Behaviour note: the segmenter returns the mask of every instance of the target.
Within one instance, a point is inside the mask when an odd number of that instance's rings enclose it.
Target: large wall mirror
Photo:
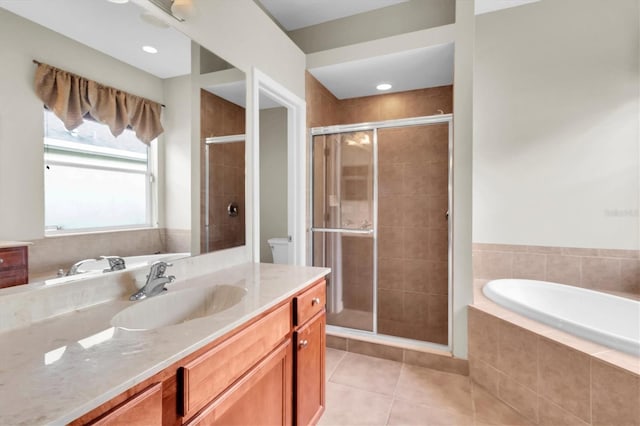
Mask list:
[[[244,143],[245,123],[246,80],[244,73],[211,52],[198,46],[186,36],[133,2],[102,0],[42,0],[22,1],[0,0],[1,59],[11,67],[3,67],[0,93],[3,99],[11,99],[11,107],[0,107],[1,140],[0,180],[16,179],[21,182],[20,190],[0,192],[3,202],[0,241],[25,241],[33,243],[29,249],[30,281],[77,279],[107,270],[110,264],[100,256],[118,256],[126,259],[127,268],[146,266],[155,259],[172,259],[245,244]],[[91,197],[119,200],[129,196],[128,178],[135,175],[141,180],[143,201],[131,200],[145,208],[144,218],[116,228],[97,224],[72,230],[68,226],[56,225],[45,230],[45,199],[51,191],[48,173],[54,168],[43,155],[45,109],[32,88],[36,65],[32,61],[42,62],[108,86],[163,104],[162,122],[165,131],[148,147],[141,145],[126,159],[106,145],[76,153],[75,166],[85,172],[94,164],[97,170],[112,170],[120,159],[123,179],[111,185],[107,176],[105,186],[85,185],[85,201]],[[65,143],[81,136],[91,140],[99,131],[68,130],[63,127],[59,130]],[[75,189],[60,183],[57,190],[73,211]],[[195,219],[194,194],[200,197],[200,224]],[[110,164],[101,164],[96,151],[108,153]],[[137,158],[137,150],[147,152],[148,161]],[[61,146],[59,155],[71,152],[73,147]],[[192,179],[193,172],[200,174],[200,188]],[[96,259],[79,265],[72,271],[72,265],[86,259]],[[230,136],[235,138],[232,143],[223,139]],[[195,148],[195,139],[200,141],[199,150]],[[71,272],[80,272],[72,277],[65,277]]]

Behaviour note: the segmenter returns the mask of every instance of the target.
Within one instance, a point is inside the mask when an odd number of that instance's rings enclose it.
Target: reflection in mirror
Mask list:
[[[288,223],[288,216],[289,212],[287,191],[288,185],[288,113],[287,108],[267,95],[264,90],[260,90],[259,104],[260,112],[259,120],[260,162],[260,262],[265,263],[271,263],[286,264],[291,263],[289,258]]]
[[[203,253],[245,245],[245,111],[246,93],[245,74],[211,52],[200,48],[201,91],[201,218],[200,249]]]
[[[76,280],[111,269],[103,256],[116,256],[123,259],[127,269],[146,266],[157,258],[189,256],[191,237],[190,198],[191,158],[188,154],[191,141],[190,103],[191,99],[191,40],[133,2],[121,4],[107,1],[65,0],[40,0],[24,1],[0,0],[0,57],[3,63],[12,65],[3,68],[0,90],[1,98],[12,100],[10,108],[0,110],[3,126],[3,137],[0,141],[0,181],[20,181],[20,191],[1,191],[3,208],[0,230],[0,247],[5,240],[29,241],[29,282],[49,280]],[[105,85],[166,105],[162,112],[163,134],[151,144],[148,157],[148,187],[144,203],[150,205],[147,224],[131,227],[102,227],[93,220],[86,220],[90,229],[45,234],[45,193],[44,122],[43,104],[34,93],[33,80],[35,69],[34,60],[49,64]],[[105,185],[99,192],[99,197],[119,199],[119,192],[127,183]],[[217,66],[210,55],[203,54],[202,70],[207,78]],[[232,66],[224,63],[227,74],[232,73]],[[78,160],[81,165],[90,160],[86,157]],[[63,129],[71,138],[74,132]],[[80,260],[93,259],[77,265]]]

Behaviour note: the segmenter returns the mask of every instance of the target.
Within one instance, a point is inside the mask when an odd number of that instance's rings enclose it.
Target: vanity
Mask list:
[[[327,269],[281,265],[246,263],[170,284],[166,293],[138,302],[129,302],[127,293],[132,287],[121,283],[122,297],[33,323],[29,327],[0,332],[0,378],[1,424],[161,424],[257,424],[304,425],[316,423],[324,409],[325,297]],[[170,305],[218,287],[227,289],[212,298],[202,303],[223,303],[215,310],[192,312],[185,322],[172,315]],[[156,315],[168,315],[170,324],[148,322],[156,304]],[[126,311],[130,329],[112,325],[115,318]]]
[[[32,243],[22,242],[16,242],[0,241],[0,288],[8,287],[26,283],[28,282],[28,246]]]

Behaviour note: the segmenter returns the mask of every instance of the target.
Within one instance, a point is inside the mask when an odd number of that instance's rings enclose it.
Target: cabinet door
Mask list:
[[[291,387],[292,359],[291,342],[287,341],[270,354],[238,381],[202,410],[186,424],[203,426],[210,425],[241,426],[253,425],[270,426],[274,425],[287,426],[291,425],[292,419],[292,391]]]
[[[294,391],[296,404],[295,415],[297,426],[304,426],[317,423],[325,408],[325,315],[324,310],[304,325],[294,334],[296,346],[295,369],[294,375],[295,379]]]
[[[118,425],[127,426],[135,426],[162,425],[162,383],[156,383],[143,391],[133,396],[93,421],[87,423],[94,426]]]

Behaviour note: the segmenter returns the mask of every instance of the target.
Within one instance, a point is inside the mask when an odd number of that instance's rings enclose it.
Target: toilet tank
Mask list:
[[[273,258],[273,263],[278,264],[288,264],[288,247],[289,243],[288,238],[268,238],[268,244],[271,250]]]

